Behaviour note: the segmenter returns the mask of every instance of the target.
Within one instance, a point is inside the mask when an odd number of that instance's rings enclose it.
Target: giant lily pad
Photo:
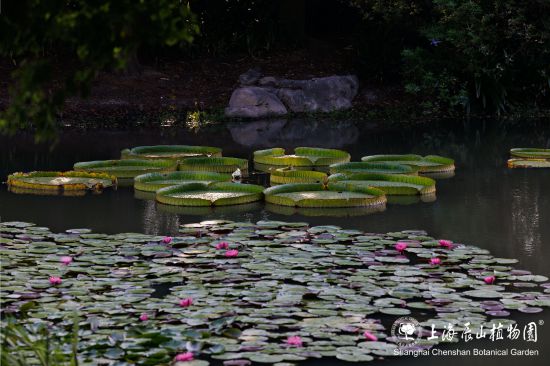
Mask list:
[[[455,170],[454,160],[449,158],[433,155],[423,156],[411,154],[407,154],[405,155],[374,155],[362,157],[361,161],[368,162],[381,162],[398,164],[412,166],[422,173],[437,173],[453,171]]]
[[[270,184],[273,185],[293,183],[323,183],[328,177],[326,173],[317,171],[298,170],[286,168],[278,168],[280,169],[271,170],[270,175]]]
[[[373,206],[384,205],[386,201],[384,193],[378,189],[367,187],[363,187],[334,183],[332,183],[326,186],[322,184],[285,184],[269,188],[264,191],[266,202],[285,206],[308,207],[346,207]]]
[[[141,146],[122,150],[121,155],[121,159],[174,159],[178,160],[191,157],[222,157],[222,150],[216,147],[202,146],[176,145],[157,145],[155,146]]]
[[[513,148],[510,150],[510,154],[515,157],[525,158],[530,159],[550,159],[550,149],[536,148]]]
[[[223,173],[232,173],[239,169],[241,170],[244,175],[248,170],[248,160],[230,157],[197,157],[193,158],[188,158],[180,162],[178,170],[183,171],[205,171]]]
[[[254,163],[269,166],[287,166],[310,167],[327,167],[332,164],[350,161],[350,155],[346,152],[341,150],[306,147],[296,147],[293,154],[287,155],[283,148],[277,148],[255,151],[254,154]]]
[[[393,163],[365,162],[351,162],[345,163],[334,164],[330,166],[330,174],[341,173],[351,174],[356,173],[367,173],[390,174],[404,174],[417,175],[417,169],[407,165]]]
[[[432,195],[436,193],[435,180],[425,177],[397,174],[355,173],[357,174],[335,174],[330,176],[329,181],[361,186],[368,186],[377,188],[383,191],[388,195]]]
[[[189,183],[163,188],[157,191],[156,196],[156,200],[164,204],[183,206],[219,206],[241,204],[257,201],[262,199],[263,195],[263,187],[256,185],[219,182],[210,184],[202,183]]]
[[[113,186],[117,181],[115,176],[102,173],[91,173],[74,171],[62,172],[40,171],[26,173],[15,173],[8,176],[8,185],[10,189],[22,189],[26,191],[49,191],[57,193],[91,190],[96,191],[100,191],[104,188]]]
[[[512,158],[507,161],[508,168],[550,168],[550,159],[542,159],[534,158],[530,159],[526,158]]]
[[[177,162],[169,160],[156,160],[134,159],[129,159],[127,160],[107,160],[99,161],[79,162],[74,165],[74,169],[78,171],[95,172],[111,174],[119,178],[134,178],[134,177],[145,173],[154,172],[162,172],[175,171],[177,168]]]
[[[156,191],[161,188],[187,183],[209,183],[219,181],[231,181],[231,175],[212,172],[189,172],[177,171],[179,172],[159,173],[151,173],[145,174],[135,177],[134,182],[134,187],[136,190],[152,192]]]

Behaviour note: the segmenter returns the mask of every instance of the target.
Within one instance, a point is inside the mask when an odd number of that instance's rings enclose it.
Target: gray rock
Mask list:
[[[244,73],[239,76],[239,81],[241,85],[246,86],[252,85],[254,84],[261,78],[262,74],[259,68],[253,68]]]
[[[287,109],[275,94],[271,93],[268,89],[259,87],[250,86],[236,89],[232,94],[229,102],[229,106],[225,109],[225,115],[229,117],[258,118],[285,115],[288,113]]]
[[[269,77],[262,77],[262,78],[258,80],[257,84],[261,86],[276,87],[278,83],[278,80],[274,77],[267,76]]]
[[[250,86],[242,87],[234,91],[225,114],[230,117],[238,117],[257,118],[287,114],[288,111],[297,112],[327,112],[351,108],[353,99],[358,93],[358,79],[355,75],[333,76],[303,80],[278,79],[274,77],[261,77],[261,73],[255,68],[240,76],[241,82],[254,83],[260,86]]]
[[[309,80],[279,80],[276,85],[280,88],[276,94],[289,110],[295,112],[328,112],[343,109],[349,109],[352,105],[352,101],[358,91],[358,80],[356,76],[350,75],[345,76],[333,76],[320,78],[316,78]]]

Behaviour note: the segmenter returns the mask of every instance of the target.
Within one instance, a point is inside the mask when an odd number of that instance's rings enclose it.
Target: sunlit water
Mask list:
[[[367,125],[332,121],[316,122],[300,120],[234,123],[227,126],[209,127],[194,131],[174,127],[163,129],[96,130],[63,132],[57,145],[51,150],[46,146],[33,144],[32,136],[0,137],[0,177],[3,181],[10,172],[38,170],[70,170],[74,162],[117,158],[123,148],[141,145],[168,144],[185,144],[218,146],[223,148],[224,155],[251,159],[253,150],[270,147],[317,146],[339,148],[349,151],[355,161],[366,155],[388,153],[438,154],[455,158],[457,168],[455,177],[437,181],[437,199],[432,202],[408,202],[388,205],[386,211],[369,214],[351,209],[333,217],[311,216],[293,210],[281,211],[261,203],[210,210],[181,210],[156,204],[153,200],[136,198],[132,187],[106,191],[99,195],[75,197],[21,195],[8,192],[4,184],[0,190],[0,221],[16,220],[33,222],[57,231],[86,226],[97,232],[114,233],[131,231],[152,234],[177,234],[178,225],[210,219],[221,219],[255,221],[264,219],[308,222],[314,225],[328,224],[374,232],[383,232],[422,228],[435,237],[448,239],[489,249],[496,256],[520,259],[517,267],[550,277],[550,169],[507,169],[506,162],[511,147],[548,147],[550,143],[550,123],[521,121],[505,123],[473,121],[469,122],[436,123],[430,128],[407,128],[396,131],[378,132]],[[527,365],[547,364],[550,356],[550,314],[547,310],[541,314],[515,316],[519,323],[543,320],[546,324],[539,327],[539,339],[537,343],[518,342],[517,348],[539,349],[539,357],[434,357],[402,358],[389,360],[386,364],[436,364],[443,361],[449,364],[492,365],[523,363]],[[459,345],[463,347],[506,348],[510,345],[502,341],[495,343],[486,341]],[[253,182],[266,183],[267,176],[261,174],[250,177]],[[315,360],[307,364],[332,364]]]

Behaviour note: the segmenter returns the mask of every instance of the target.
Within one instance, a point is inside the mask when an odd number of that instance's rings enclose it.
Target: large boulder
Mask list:
[[[240,76],[240,83],[245,86],[237,89],[233,92],[229,105],[225,112],[226,116],[233,117],[258,118],[285,114],[289,111],[294,112],[328,112],[351,108],[353,99],[357,94],[359,85],[357,77],[353,75],[333,76],[303,80],[280,79],[268,76],[262,77],[258,69],[251,69]],[[252,84],[256,86],[247,86]]]
[[[232,94],[229,102],[229,106],[225,109],[225,115],[229,117],[259,118],[284,115],[288,113],[287,109],[277,97],[277,96],[270,91],[270,89],[252,86],[237,88]]]
[[[282,102],[286,105],[288,109],[294,112],[329,112],[338,110],[351,108],[353,99],[356,95],[358,91],[358,81],[357,77],[350,75],[344,76],[332,76],[320,78],[314,78],[310,80],[280,80],[277,84],[277,95]]]

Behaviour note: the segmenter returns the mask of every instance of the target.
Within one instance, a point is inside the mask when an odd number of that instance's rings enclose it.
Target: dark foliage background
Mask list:
[[[17,66],[13,76],[10,105],[0,118],[0,129],[10,132],[31,125],[45,138],[55,134],[56,118],[68,96],[77,95],[85,96],[99,71],[138,73],[142,64],[156,62],[160,57],[193,59],[223,57],[230,54],[264,55],[285,49],[308,47],[319,42],[329,45],[325,52],[344,47],[353,49],[355,70],[363,80],[370,83],[398,85],[418,102],[419,109],[446,114],[483,113],[503,114],[518,108],[547,109],[550,89],[550,7],[549,0],[316,0],[227,0],[223,1],[179,0],[135,1],[131,0],[23,0],[3,2],[0,20],[0,55]],[[52,66],[61,64],[64,72],[61,79],[54,74]]]

